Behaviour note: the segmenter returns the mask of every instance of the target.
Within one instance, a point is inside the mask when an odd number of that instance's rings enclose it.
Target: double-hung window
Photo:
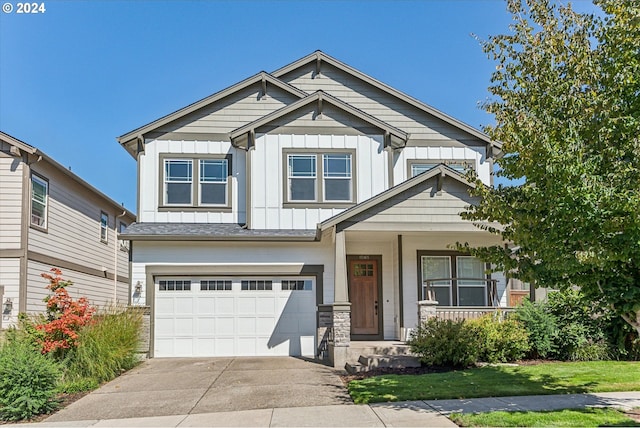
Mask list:
[[[348,202],[352,200],[351,154],[323,154],[323,177],[324,201],[333,201]]]
[[[41,178],[35,175],[31,175],[31,225],[41,228],[46,229],[47,225],[48,188],[48,182]]]
[[[193,160],[189,159],[166,159],[164,165],[165,170],[164,181],[164,205],[192,205]]]
[[[420,267],[422,279],[423,299],[434,298],[441,306],[486,306],[488,303],[489,287],[492,281],[486,277],[485,270],[486,266],[481,260],[473,257],[455,254],[441,254],[419,251]]]
[[[161,208],[171,209],[176,206],[182,208],[188,206],[197,209],[208,209],[215,207],[226,209],[230,208],[231,181],[230,177],[231,165],[231,155],[223,156],[209,155],[189,157],[178,155],[171,157],[161,157],[161,163],[164,174],[161,183],[162,188],[160,199]]]
[[[200,187],[199,191],[200,199],[199,203],[202,205],[227,205],[227,195],[228,163],[228,159],[201,159],[199,162],[199,177]]]
[[[352,174],[353,168],[352,163],[353,153],[335,152],[337,153],[291,153],[287,154],[287,201],[294,203],[304,202],[315,203],[349,203],[354,201],[354,183]]]
[[[107,213],[103,212],[101,212],[100,219],[100,240],[105,243],[109,242],[108,241],[108,229],[109,217]]]
[[[289,201],[295,201],[312,202],[317,200],[317,176],[316,172],[317,160],[317,155],[290,154],[288,158]]]

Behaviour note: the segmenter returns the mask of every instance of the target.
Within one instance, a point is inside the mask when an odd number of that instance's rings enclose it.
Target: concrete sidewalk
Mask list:
[[[385,403],[379,403],[368,405],[333,405],[308,407],[276,408],[168,416],[156,416],[141,418],[83,420],[79,421],[44,422],[36,424],[22,424],[21,427],[181,427],[205,426],[216,427],[222,426],[239,427],[291,427],[295,426],[310,427],[389,427],[393,426],[456,427],[446,416],[455,412],[467,413],[506,410],[504,411],[551,410],[592,407],[612,407],[624,409],[640,407],[640,392],[631,392],[505,397],[456,400],[438,400]]]

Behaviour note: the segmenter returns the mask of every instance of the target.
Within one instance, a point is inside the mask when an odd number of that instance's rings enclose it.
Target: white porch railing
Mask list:
[[[490,313],[496,313],[502,320],[515,311],[515,308],[507,307],[498,308],[496,307],[481,307],[459,306],[436,306],[436,318],[443,320],[450,320],[454,321],[476,319]]]

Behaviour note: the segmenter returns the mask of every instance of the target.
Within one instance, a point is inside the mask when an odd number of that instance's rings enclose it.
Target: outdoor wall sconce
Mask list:
[[[12,311],[13,307],[13,303],[11,299],[10,298],[6,298],[6,299],[3,306],[3,314],[10,314]]]
[[[137,281],[137,282],[134,289],[134,294],[141,294],[142,288],[142,283],[139,281]]]

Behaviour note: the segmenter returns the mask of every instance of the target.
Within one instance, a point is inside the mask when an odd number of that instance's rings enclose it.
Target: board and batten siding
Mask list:
[[[75,271],[70,269],[63,269],[63,279],[73,281],[72,286],[67,287],[67,291],[72,298],[77,299],[81,297],[86,297],[92,306],[103,307],[113,304],[114,298],[114,292],[117,297],[116,301],[120,304],[127,304],[128,300],[129,288],[128,282],[119,282],[115,285],[113,279],[101,278],[97,276]],[[27,293],[27,313],[42,312],[46,310],[46,306],[43,299],[51,293],[46,288],[48,281],[40,275],[50,271],[51,265],[29,260],[27,271],[27,282],[29,285]]]
[[[211,133],[215,134],[226,133],[245,125],[295,101],[299,98],[279,88],[267,83],[267,96],[263,98],[261,84],[257,83],[245,89],[230,95],[196,112],[161,127],[156,131],[166,133],[195,134],[204,134]]]
[[[4,293],[0,295],[1,303],[5,302],[7,298],[11,299],[13,306],[11,313],[7,314],[2,313],[0,324],[0,328],[5,329],[16,324],[19,305],[19,292],[20,270],[20,258],[0,258],[0,285],[4,286]],[[4,312],[3,306],[0,312]]]
[[[135,293],[135,286],[139,280],[141,287],[141,294],[132,294],[131,301],[133,305],[146,305],[146,291],[151,284],[147,284],[146,269],[148,265],[170,265],[204,267],[214,278],[217,272],[221,272],[233,266],[246,266],[251,268],[246,271],[251,272],[263,268],[266,272],[278,265],[324,265],[323,282],[323,295],[324,303],[332,303],[334,299],[334,270],[333,265],[334,249],[330,242],[281,242],[164,242],[148,242],[140,241],[135,243],[132,256],[132,293]],[[247,277],[256,277],[251,273],[247,273]],[[251,254],[250,260],[246,259],[248,254]],[[271,276],[279,276],[275,273]]]
[[[234,148],[229,141],[184,141],[154,140],[145,144],[145,152],[139,156],[140,174],[140,189],[139,196],[140,206],[138,216],[138,222],[214,223],[244,223],[246,215],[246,190],[245,151]],[[223,212],[215,207],[204,210],[200,209],[196,210],[189,207],[177,207],[166,210],[159,209],[162,203],[159,199],[162,187],[163,173],[160,163],[160,156],[169,158],[173,155],[193,155],[194,160],[200,155],[231,155],[231,212]],[[198,185],[194,178],[194,185]]]
[[[322,63],[321,74],[315,75],[315,64],[313,62],[279,77],[280,79],[298,88],[310,93],[318,90],[322,90],[347,103],[373,116],[410,134],[412,140],[452,140],[463,141],[476,140],[478,139],[461,130],[365,82],[326,63]]]
[[[411,171],[408,165],[408,160],[426,161],[430,160],[445,161],[454,160],[452,161],[462,160],[467,161],[472,163],[479,178],[485,185],[491,185],[491,163],[486,160],[486,148],[478,146],[468,147],[443,147],[435,145],[430,147],[422,147],[408,146],[397,152],[394,156],[394,166],[393,170],[394,182],[396,184],[411,178]]]
[[[21,244],[22,203],[23,181],[23,171],[24,166],[21,158],[11,157],[6,152],[10,151],[10,146],[6,143],[0,141],[0,250],[13,249],[19,249]]]
[[[115,258],[117,253],[120,274],[127,274],[126,268],[128,261],[127,251],[120,251],[116,236],[116,217],[123,212],[97,196],[75,181],[67,177],[51,166],[43,162],[32,166],[33,171],[49,181],[49,189],[47,223],[47,231],[31,228],[29,232],[28,245],[29,251],[80,265],[87,268],[113,273]],[[101,242],[100,227],[100,216],[103,211],[109,215],[107,238],[107,242]],[[121,218],[121,221],[130,222],[134,220]]]
[[[328,203],[326,207],[292,208],[284,208],[287,166],[283,154],[286,149],[303,149],[307,153],[329,151],[333,149],[345,149],[356,150],[352,166],[352,179],[356,179],[356,202],[362,202],[385,190],[388,185],[388,173],[387,152],[383,150],[383,136],[345,135],[322,135],[312,134],[304,135],[264,134],[257,135],[255,149],[250,152],[251,160],[251,210],[252,229],[315,229],[319,223],[343,211],[345,208],[333,208]]]

